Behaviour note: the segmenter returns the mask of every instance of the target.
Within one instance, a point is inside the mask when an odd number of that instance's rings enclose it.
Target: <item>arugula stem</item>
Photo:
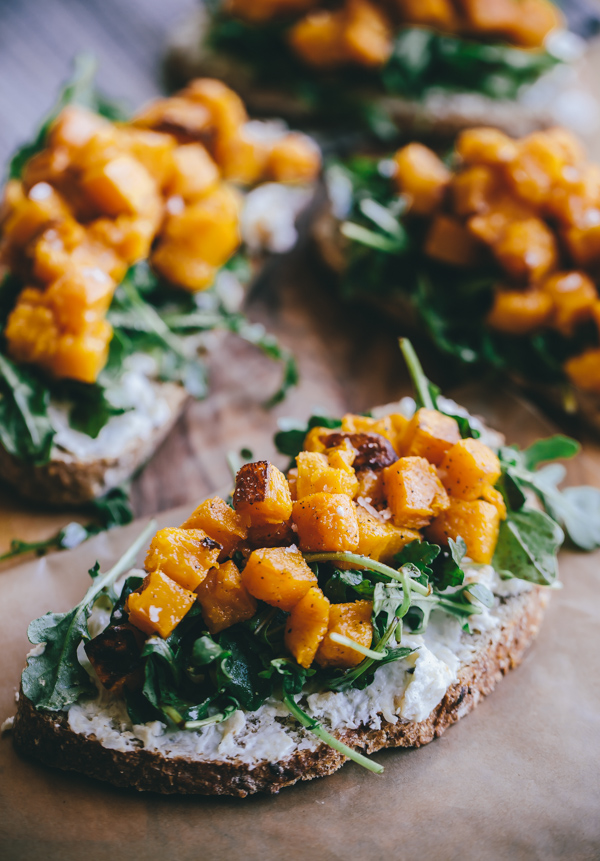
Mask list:
[[[435,409],[435,405],[429,387],[429,383],[414,349],[409,339],[405,338],[399,338],[399,344],[415,389],[417,405],[430,409]]]
[[[304,558],[308,563],[315,562],[335,561],[351,563],[363,569],[375,571],[401,583],[410,594],[411,590],[423,596],[428,596],[431,592],[430,588],[409,577],[401,571],[400,572],[380,562],[373,560],[368,557],[348,552],[324,552],[320,553],[312,553],[304,554]]]
[[[115,565],[106,573],[98,578],[88,590],[81,603],[80,606],[88,606],[101,591],[115,582],[121,574],[128,570],[134,563],[139,551],[150,537],[156,531],[157,525],[156,520],[151,520],[133,543],[125,552]]]
[[[334,642],[352,649],[357,652],[365,656],[374,660],[382,660],[387,654],[387,652],[378,652],[366,647],[350,638],[332,631],[328,636]]]
[[[121,288],[138,312],[141,319],[145,320],[149,327],[165,344],[169,349],[182,358],[187,359],[188,357],[183,349],[180,341],[173,333],[152,306],[145,302],[129,279],[125,278],[120,285]]]
[[[298,706],[293,697],[289,694],[284,694],[283,701],[290,712],[300,724],[311,732],[324,743],[373,773],[379,774],[383,773],[384,769],[381,765],[368,759],[368,758],[342,742],[324,729],[319,722],[309,716]]]
[[[225,720],[225,719],[231,715],[220,712],[201,720],[187,721],[183,723],[183,728],[186,730],[194,730],[213,724],[219,723]]]

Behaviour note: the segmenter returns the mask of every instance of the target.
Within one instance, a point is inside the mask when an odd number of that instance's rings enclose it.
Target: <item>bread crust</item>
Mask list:
[[[183,757],[166,758],[159,753],[142,749],[122,752],[105,748],[92,736],[86,736],[72,732],[64,714],[39,711],[21,694],[13,729],[13,741],[17,750],[50,766],[75,771],[124,787],[167,794],[230,795],[240,797],[259,792],[274,793],[287,786],[333,773],[348,760],[343,755],[323,744],[311,751],[303,750],[280,762],[263,761],[253,766],[238,760],[221,761]],[[475,707],[481,698],[491,692],[503,675],[519,664],[538,631],[550,593],[538,586],[528,591],[505,600],[502,606],[501,625],[486,636],[472,660],[460,669],[457,681],[449,688],[441,702],[426,719],[418,723],[401,720],[394,724],[381,719],[381,727],[375,730],[365,726],[336,733],[339,738],[356,749],[369,753],[388,747],[418,747],[431,741]]]
[[[37,502],[60,506],[81,505],[103,495],[112,488],[124,482],[147,462],[168,434],[182,413],[189,396],[182,386],[171,383],[156,383],[157,391],[168,405],[168,416],[162,423],[153,429],[146,439],[131,440],[118,456],[80,460],[74,454],[57,449],[48,463],[36,466],[12,456],[0,445],[0,475],[4,481],[13,486],[22,497]]]

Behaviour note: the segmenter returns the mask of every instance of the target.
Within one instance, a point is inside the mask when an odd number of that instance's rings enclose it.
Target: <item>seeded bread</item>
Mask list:
[[[71,731],[65,714],[38,711],[22,693],[13,729],[13,740],[17,750],[50,766],[79,772],[119,786],[167,794],[231,795],[241,797],[258,792],[274,793],[299,781],[328,775],[340,768],[347,759],[323,743],[313,750],[300,750],[281,762],[260,761],[253,766],[238,760],[210,760],[205,758],[169,757],[141,748],[124,752],[105,748],[93,737]],[[400,721],[392,723],[382,719],[378,729],[363,725],[356,729],[335,733],[339,738],[356,749],[369,753],[388,747],[418,747],[441,735],[449,726],[471,711],[483,696],[491,692],[503,675],[519,664],[538,631],[549,596],[548,591],[535,586],[530,590],[503,600],[499,611],[500,625],[486,634],[474,635],[476,647],[475,655],[459,669],[457,681],[449,688],[440,704],[421,722]]]

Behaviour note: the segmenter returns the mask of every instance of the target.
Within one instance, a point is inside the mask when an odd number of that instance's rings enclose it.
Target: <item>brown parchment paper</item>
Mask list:
[[[510,673],[477,709],[433,743],[415,751],[385,751],[375,756],[386,768],[379,778],[350,763],[333,776],[283,790],[279,796],[258,796],[242,799],[161,797],[119,790],[76,774],[53,771],[16,755],[8,734],[0,742],[0,859],[36,861],[113,861],[117,859],[208,861],[215,859],[313,859],[317,861],[396,861],[400,859],[478,859],[600,859],[600,554],[561,553],[562,590],[554,593],[539,637],[520,668]],[[88,584],[86,571],[98,557],[105,571],[143,528],[139,523],[95,538],[74,551],[59,553],[0,574],[0,720],[15,712],[14,696],[28,646],[25,632],[29,620],[49,610],[64,611],[80,599]],[[469,405],[485,413],[515,441],[525,444],[547,430],[533,412],[514,402],[494,406],[472,397]],[[573,481],[594,480],[595,464],[582,458],[573,470]],[[189,511],[189,506],[159,517],[159,526],[178,524]]]

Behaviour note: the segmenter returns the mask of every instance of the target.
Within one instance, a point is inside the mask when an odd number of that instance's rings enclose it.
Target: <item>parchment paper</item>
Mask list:
[[[554,593],[539,637],[520,668],[510,673],[476,710],[434,742],[419,750],[382,752],[375,756],[386,768],[380,778],[350,763],[333,776],[283,790],[280,795],[237,799],[160,797],[119,790],[76,774],[54,771],[17,756],[7,735],[0,742],[0,857],[9,861],[98,861],[124,859],[211,861],[215,859],[313,859],[317,861],[389,861],[422,859],[494,859],[600,859],[600,556],[563,552],[560,559],[564,590]],[[141,529],[140,523],[92,540],[78,549],[26,564],[0,575],[1,630],[0,719],[14,713],[14,694],[29,645],[25,633],[29,620],[49,610],[63,611],[79,600],[88,584],[86,571],[98,557],[105,571]],[[500,404],[493,416],[512,441],[525,443],[546,430],[532,412]],[[189,511],[189,505],[159,518],[160,525],[178,524]],[[574,471],[575,480],[585,480],[594,466],[581,461]]]

